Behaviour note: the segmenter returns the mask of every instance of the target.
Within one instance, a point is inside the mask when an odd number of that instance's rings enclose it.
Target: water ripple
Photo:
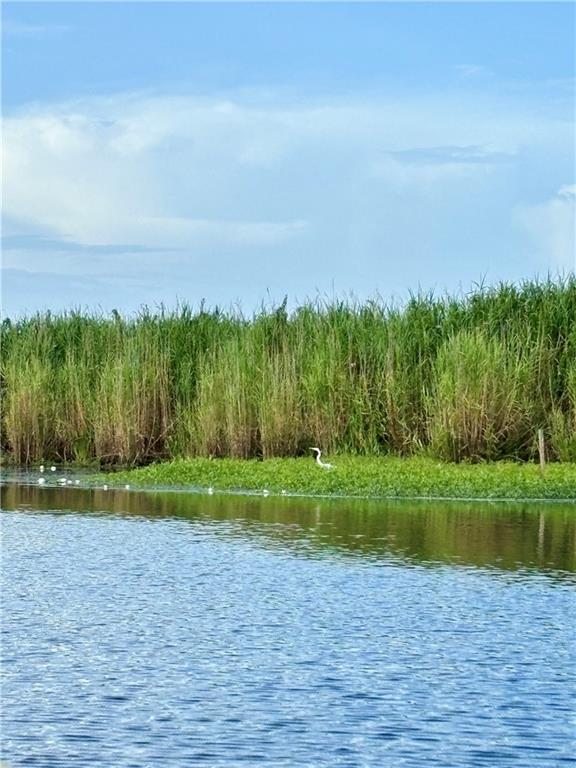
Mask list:
[[[289,543],[286,529],[279,538],[265,539],[256,522],[240,527],[237,521],[9,512],[4,515],[3,753],[10,766],[124,768],[180,768],[185,765],[230,766],[408,766],[552,768],[573,763],[573,621],[576,605],[571,584],[540,573],[416,562],[393,553],[346,558],[331,549],[318,553],[305,538]]]

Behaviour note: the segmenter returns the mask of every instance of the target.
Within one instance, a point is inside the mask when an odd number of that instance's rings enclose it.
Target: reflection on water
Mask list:
[[[120,490],[38,487],[21,485],[10,485],[3,488],[3,507],[7,509],[93,512],[152,518],[176,518],[234,523],[234,535],[252,536],[264,543],[288,546],[308,554],[336,553],[372,557],[391,555],[424,563],[458,563],[509,570],[524,568],[576,573],[576,504],[532,503],[451,502],[338,500],[242,496],[209,496],[196,493],[170,492],[127,492]]]
[[[574,693],[570,666],[573,656],[576,506],[357,502],[208,496],[8,485],[3,489],[3,758],[9,765],[45,768],[156,768],[262,766],[274,767],[461,768],[553,768],[574,764]]]

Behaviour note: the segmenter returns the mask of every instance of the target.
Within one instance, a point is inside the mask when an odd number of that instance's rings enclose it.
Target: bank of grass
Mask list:
[[[431,455],[445,461],[537,460],[537,430],[544,429],[549,460],[576,462],[576,278],[497,286],[457,297],[414,296],[399,308],[380,303],[312,302],[289,312],[285,304],[265,309],[248,318],[238,313],[183,307],[172,313],[143,311],[136,317],[86,315],[82,313],[41,314],[14,322],[3,320],[0,350],[1,442],[3,453],[17,463],[97,460],[103,465],[140,464],[180,457],[254,458],[297,457],[316,444],[327,452],[373,456]]]
[[[253,460],[215,459],[180,459],[107,475],[107,480],[113,485],[191,487],[224,491],[267,491],[272,494],[307,494],[373,497],[430,497],[505,499],[572,499],[576,501],[576,464],[549,464],[543,473],[535,464],[504,462],[468,464],[453,464],[422,457],[403,458],[342,456],[333,457],[334,469],[325,470],[317,466],[312,458]]]

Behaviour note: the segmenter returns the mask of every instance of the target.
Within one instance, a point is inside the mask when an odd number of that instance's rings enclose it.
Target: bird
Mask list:
[[[38,478],[38,484],[45,484],[46,481],[45,478]]]
[[[44,465],[40,465],[39,470],[42,474],[43,473],[45,469]]]
[[[330,469],[335,468],[333,464],[321,461],[321,455],[322,453],[320,449],[316,447],[311,447],[310,450],[316,452],[316,463],[321,467],[325,469]]]

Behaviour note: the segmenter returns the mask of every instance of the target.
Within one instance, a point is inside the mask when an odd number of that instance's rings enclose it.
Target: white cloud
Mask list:
[[[551,268],[570,270],[576,270],[576,185],[563,185],[558,191],[554,197],[543,202],[535,204],[526,204],[517,206],[513,213],[513,223],[528,236],[534,246]]]
[[[118,242],[176,247],[210,239],[265,245],[298,235],[306,226],[301,216],[265,218],[242,194],[242,181],[233,178],[243,166],[265,167],[273,150],[268,138],[279,118],[222,102],[207,104],[182,99],[128,100],[123,104],[113,102],[37,111],[6,119],[4,128],[5,194],[4,214],[23,225],[86,244],[101,245]],[[264,139],[258,148],[258,135]]]
[[[424,253],[435,278],[434,253],[446,263],[450,253],[479,252],[503,241],[502,233],[527,178],[534,172],[524,158],[546,157],[547,167],[563,167],[574,146],[571,124],[480,101],[478,95],[408,98],[278,103],[269,97],[201,98],[129,94],[121,97],[32,107],[4,119],[4,214],[14,235],[33,234],[82,246],[78,250],[53,248],[51,257],[35,248],[6,251],[5,260],[14,268],[101,274],[114,263],[130,273],[166,258],[192,275],[200,263],[221,271],[223,280],[240,264],[256,259],[266,284],[254,286],[262,294],[275,278],[283,290],[294,279],[296,258],[304,265],[300,284],[329,287],[336,274],[347,289],[363,283],[377,291],[382,264],[394,260],[398,280],[407,285],[420,280]],[[115,258],[101,248],[125,243],[154,251],[145,256],[119,248]],[[284,263],[283,272],[264,274],[273,260]],[[473,272],[474,279],[484,272],[482,263]],[[169,256],[156,255],[168,249],[179,249]]]

